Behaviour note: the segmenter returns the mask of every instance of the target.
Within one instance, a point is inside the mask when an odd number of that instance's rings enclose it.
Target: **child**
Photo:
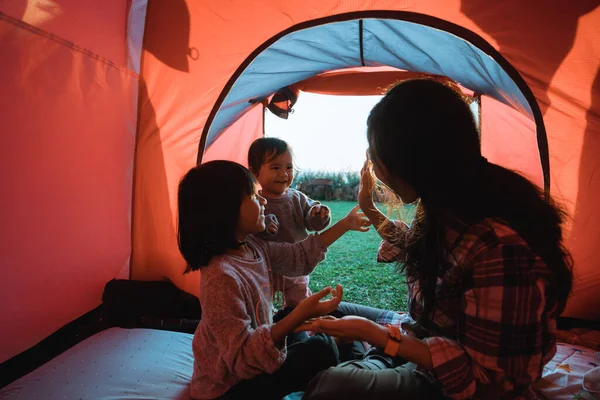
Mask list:
[[[329,336],[318,334],[286,348],[286,336],[307,319],[327,314],[335,310],[342,297],[342,287],[326,288],[300,302],[296,308],[277,323],[272,323],[272,297],[268,267],[279,273],[295,276],[309,274],[324,257],[327,247],[348,230],[367,231],[370,223],[356,207],[343,219],[323,233],[309,236],[306,240],[293,244],[262,241],[254,235],[265,230],[264,208],[267,201],[256,192],[256,179],[245,167],[229,161],[213,161],[191,169],[180,182],[178,194],[178,242],[180,250],[187,263],[186,272],[202,269],[200,296],[202,318],[196,330],[192,344],[195,359],[191,390],[194,399],[253,397],[264,399],[280,398],[292,392],[303,390],[311,379],[320,371],[337,364],[337,348]],[[219,198],[215,199],[210,192],[219,187]],[[331,292],[332,298],[321,302]]]
[[[267,216],[266,231],[260,236],[266,240],[280,242],[295,243],[309,237],[307,231],[319,231],[327,227],[330,222],[330,209],[309,198],[303,193],[290,187],[294,177],[294,168],[292,151],[285,141],[275,138],[260,138],[253,142],[248,153],[248,162],[249,168],[255,176],[261,186],[260,194],[268,200],[265,210]],[[286,277],[273,273],[273,292],[283,291],[283,307],[290,309],[297,306],[299,302],[311,295],[308,285],[309,281],[308,275],[297,277]]]

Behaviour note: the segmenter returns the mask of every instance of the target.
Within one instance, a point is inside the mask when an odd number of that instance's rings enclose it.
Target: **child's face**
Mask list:
[[[291,153],[287,151],[268,163],[262,164],[257,175],[257,179],[261,186],[263,195],[269,197],[282,196],[292,183],[294,176],[294,170],[293,161]]]
[[[244,198],[240,207],[240,215],[238,223],[237,232],[241,240],[244,240],[247,235],[261,232],[265,230],[265,217],[264,212],[267,201],[266,199],[257,193],[253,195]]]

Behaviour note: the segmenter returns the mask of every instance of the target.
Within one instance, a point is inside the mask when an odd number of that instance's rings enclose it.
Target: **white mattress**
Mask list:
[[[158,330],[110,328],[81,342],[35,370],[0,390],[0,399],[70,399],[79,400],[164,399],[189,400],[189,384],[193,372],[192,334]],[[556,390],[563,388],[569,400],[574,393],[582,392],[581,383],[584,374],[576,368],[581,363],[584,372],[600,364],[594,350],[561,343],[556,356],[545,368],[544,378],[536,384],[536,389],[550,398],[558,398]],[[556,371],[560,372],[561,381],[574,381],[574,385],[559,384],[555,382],[543,383],[551,378],[555,380]],[[301,398],[302,393],[293,393],[284,400],[296,400]],[[575,357],[583,357],[589,352],[591,359],[576,363]],[[568,363],[565,351],[570,352]]]
[[[0,390],[0,399],[86,399],[103,400],[126,399],[189,399],[189,385],[193,369],[193,356],[191,344],[193,335],[175,332],[146,329],[130,329],[112,328],[94,335],[66,351],[30,373]]]

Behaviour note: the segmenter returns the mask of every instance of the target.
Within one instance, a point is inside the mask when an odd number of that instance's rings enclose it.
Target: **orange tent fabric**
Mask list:
[[[20,352],[101,303],[102,288],[110,278],[123,277],[146,280],[170,279],[182,289],[197,294],[199,274],[182,275],[184,264],[176,246],[176,193],[180,177],[199,160],[223,158],[244,162],[248,143],[263,134],[262,103],[274,90],[221,107],[242,72],[260,73],[261,64],[256,61],[268,43],[283,45],[292,33],[311,30],[316,20],[361,19],[365,12],[411,16],[436,23],[422,28],[424,33],[443,32],[448,39],[470,42],[471,38],[502,56],[501,68],[512,68],[525,85],[535,98],[531,114],[520,97],[499,87],[512,82],[481,67],[495,58],[488,51],[450,54],[460,65],[470,65],[483,82],[493,82],[482,93],[482,149],[489,160],[521,171],[543,185],[537,137],[542,117],[548,143],[551,193],[564,203],[572,217],[565,238],[575,260],[575,288],[565,315],[598,320],[600,316],[600,207],[600,71],[600,11],[598,0],[551,3],[543,1],[427,0],[331,0],[231,2],[196,0],[149,0],[144,22],[145,0],[118,0],[100,3],[84,0],[9,0],[0,2],[0,171],[4,188],[0,202],[0,262],[2,266],[0,362]],[[341,54],[362,40],[363,31],[330,43],[324,34],[315,43],[314,56],[325,54],[332,63],[313,70],[291,83],[308,90],[340,94],[364,94],[391,78],[385,62],[372,79],[343,80],[347,68],[361,67],[361,57],[368,61],[369,54]],[[422,73],[421,67],[449,49],[442,46],[420,53],[422,60],[412,60],[408,73]],[[298,73],[309,59],[298,59],[292,63],[272,66],[283,73]],[[140,72],[136,66],[135,39],[145,33]],[[214,120],[229,108],[241,111],[217,129]],[[378,38],[365,21],[364,39],[374,46]],[[378,45],[383,48],[396,42],[387,38]],[[478,89],[458,80],[468,90]]]
[[[341,13],[366,10],[404,10],[438,17],[476,33],[497,49],[520,73],[535,95],[543,114],[549,142],[552,194],[562,200],[574,218],[567,230],[566,239],[575,259],[576,267],[575,291],[567,310],[567,315],[590,318],[598,318],[598,307],[587,308],[586,304],[600,305],[600,291],[595,289],[600,282],[596,261],[599,257],[600,213],[596,206],[600,190],[597,173],[600,161],[595,155],[599,151],[598,100],[599,36],[600,12],[595,1],[548,5],[540,1],[523,3],[515,0],[495,4],[474,0],[430,1],[398,1],[324,2],[320,1],[253,3],[236,6],[235,10],[223,4],[188,1],[188,14],[189,36],[183,38],[190,53],[195,52],[198,58],[186,57],[186,70],[174,68],[171,58],[175,58],[175,52],[169,53],[165,47],[159,57],[152,49],[159,44],[157,39],[145,52],[143,74],[148,90],[156,125],[140,124],[139,136],[152,137],[152,146],[138,146],[135,203],[133,277],[144,278],[159,265],[163,274],[182,287],[198,287],[187,282],[195,278],[181,276],[183,264],[175,246],[154,246],[157,240],[174,244],[173,221],[163,227],[159,221],[151,222],[155,213],[153,197],[161,198],[161,206],[168,202],[172,211],[175,206],[175,188],[179,177],[196,163],[196,155],[189,149],[202,141],[201,134],[212,108],[227,82],[248,56],[270,38],[296,24]],[[515,128],[520,132],[530,123],[523,117],[507,112],[497,114],[493,120],[483,119],[484,131],[495,128],[496,134],[484,134],[484,152],[493,160],[505,166],[511,156],[515,166],[531,170],[531,164],[539,162],[539,155],[530,150],[533,137],[521,137],[529,149],[518,158],[504,145],[510,139],[497,133]],[[167,21],[156,21],[165,10],[167,2],[150,3],[148,27],[156,33],[145,37],[148,41],[167,29]],[[166,179],[158,188],[142,175],[159,164]],[[153,157],[151,150],[161,143],[162,158]],[[175,98],[187,104],[182,110]],[[235,141],[227,141],[228,146],[236,146]],[[141,116],[149,111],[142,106]],[[144,255],[143,259],[136,257],[136,253]],[[511,146],[521,149],[514,141]]]
[[[17,2],[1,2],[0,7],[0,178],[2,185],[0,200],[0,326],[0,363],[32,346],[61,327],[99,305],[106,282],[116,277],[128,278],[131,250],[131,213],[136,110],[137,74],[125,68],[125,30],[113,21],[125,19],[126,11],[123,7],[108,7],[97,13],[89,7],[66,4],[52,8],[49,4],[29,3],[26,8],[10,7]],[[84,49],[66,39],[80,42]]]

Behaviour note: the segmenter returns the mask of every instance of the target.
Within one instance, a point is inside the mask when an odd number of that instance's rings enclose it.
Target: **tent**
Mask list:
[[[575,259],[575,289],[564,315],[591,320],[600,319],[600,156],[600,11],[598,0],[581,0],[568,2],[456,0],[285,1],[141,0],[7,0],[0,2],[0,180],[2,184],[0,215],[0,263],[2,270],[0,297],[0,363],[14,356],[101,304],[104,285],[113,278],[149,281],[169,280],[190,294],[197,291],[200,274],[182,275],[184,264],[176,245],[176,187],[181,176],[198,162],[221,158],[243,162],[250,142],[263,134],[264,104],[275,91],[293,85],[302,90],[333,94],[368,94],[396,80],[424,73],[448,76],[480,98],[482,151],[490,161],[522,171],[564,203],[571,216],[564,238]]]

